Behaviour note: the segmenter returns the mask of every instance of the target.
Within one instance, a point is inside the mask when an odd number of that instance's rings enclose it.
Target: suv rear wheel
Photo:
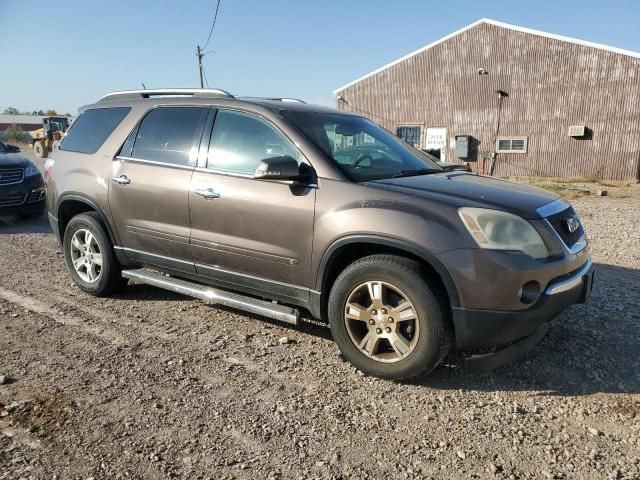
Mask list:
[[[418,262],[402,257],[390,255],[373,255],[356,261],[345,269],[337,278],[330,293],[329,304],[329,321],[333,336],[345,358],[361,371],[370,375],[397,380],[405,379],[429,372],[440,363],[450,348],[451,340],[451,330],[448,326],[443,306],[423,277],[423,272]]]
[[[94,212],[88,212],[73,217],[65,229],[63,246],[66,265],[75,283],[84,291],[96,296],[106,296],[120,288],[126,282],[121,276],[121,267],[115,256],[111,242],[101,222],[98,214]]]

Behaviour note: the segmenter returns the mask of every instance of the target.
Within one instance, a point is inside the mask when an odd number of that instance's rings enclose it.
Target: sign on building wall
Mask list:
[[[440,161],[446,161],[445,157],[446,155],[446,145],[447,131],[446,127],[426,127],[425,143],[424,150],[440,150]]]

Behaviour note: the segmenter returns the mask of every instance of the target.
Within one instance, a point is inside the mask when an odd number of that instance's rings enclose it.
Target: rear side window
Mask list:
[[[144,118],[138,128],[134,141],[131,156],[135,159],[146,160],[174,165],[185,166],[195,163],[197,155],[196,143],[201,133],[201,128],[208,112],[208,108],[198,107],[161,107],[150,111]]]
[[[62,150],[88,154],[92,154],[96,152],[130,111],[130,107],[119,107],[113,108],[90,109],[81,114],[72,125],[64,137],[59,148]]]

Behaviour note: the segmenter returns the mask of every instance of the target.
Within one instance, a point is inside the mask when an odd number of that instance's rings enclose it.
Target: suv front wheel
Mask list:
[[[63,245],[65,261],[72,278],[79,288],[86,292],[95,296],[106,296],[120,288],[126,282],[121,276],[121,267],[113,251],[113,247],[97,213],[93,212],[88,212],[76,216],[72,218],[65,229]]]
[[[450,348],[451,334],[442,302],[438,301],[431,287],[425,282],[420,264],[414,260],[392,255],[372,255],[358,260],[350,265],[338,276],[331,290],[329,301],[329,322],[333,336],[344,357],[358,369],[367,374],[395,380],[407,379],[433,370],[442,360]]]

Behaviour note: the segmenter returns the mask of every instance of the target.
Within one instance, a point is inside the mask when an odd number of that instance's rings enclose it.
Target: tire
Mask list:
[[[34,151],[34,152],[37,157],[42,159],[47,157],[48,153],[42,142],[38,141],[39,142],[35,142],[33,147]]]
[[[438,366],[450,349],[453,335],[445,300],[437,297],[433,289],[425,280],[423,270],[418,262],[403,257],[391,255],[372,255],[358,260],[350,265],[338,276],[330,292],[328,310],[330,327],[334,338],[343,356],[359,370],[369,375],[394,380],[404,380],[428,373]],[[380,297],[383,308],[375,309],[373,301],[368,306],[366,298]],[[366,309],[347,307],[348,299],[350,304]],[[356,344],[366,341],[362,348]]]
[[[86,212],[72,218],[65,229],[63,245],[65,261],[67,267],[74,282],[82,290],[97,297],[106,296],[120,289],[127,282],[121,276],[121,266],[116,257],[111,242],[98,214],[94,212]],[[87,263],[78,270],[74,266],[74,260],[84,255],[93,257]],[[79,248],[74,244],[73,240],[76,233],[81,242],[79,246],[84,248],[85,252],[80,252]],[[87,243],[82,244],[82,239],[88,239],[85,232],[89,232],[93,240],[89,240],[91,247],[87,250]],[[101,265],[97,268],[98,255],[101,255]],[[93,280],[90,276],[93,271]]]

